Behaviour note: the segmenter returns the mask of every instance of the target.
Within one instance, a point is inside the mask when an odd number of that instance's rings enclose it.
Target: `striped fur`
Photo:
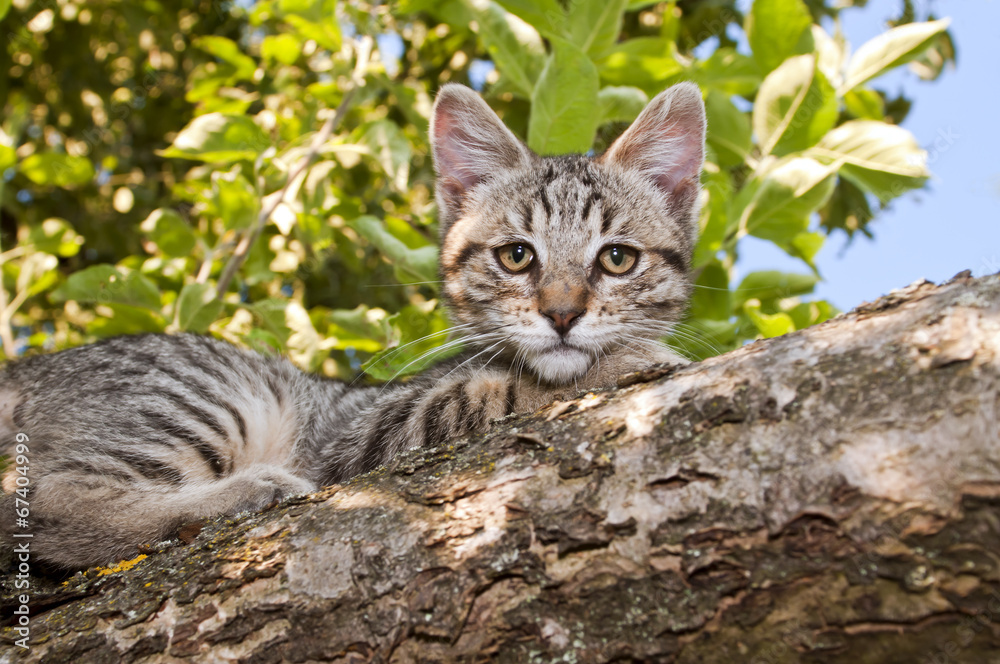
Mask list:
[[[12,447],[16,431],[29,435],[33,553],[52,566],[76,568],[133,556],[138,545],[170,537],[180,525],[207,516],[259,509],[280,498],[351,478],[388,462],[401,451],[485,429],[494,418],[534,409],[582,390],[610,386],[618,375],[661,361],[682,361],[656,342],[682,314],[689,295],[689,263],[697,225],[698,176],[704,139],[704,115],[697,87],[683,84],[661,94],[603,157],[537,157],[519,142],[476,94],[459,86],[445,86],[436,102],[432,127],[442,234],[441,269],[447,303],[469,340],[470,351],[407,382],[376,386],[354,386],[301,372],[284,359],[264,357],[207,337],[192,335],[146,335],[116,338],[84,347],[9,363],[0,374],[0,434],[5,448]],[[598,255],[609,245],[626,245],[638,253],[629,273],[616,276],[600,269]],[[514,274],[500,266],[496,249],[512,242],[531,246],[535,257],[530,269]],[[4,479],[4,514],[13,514],[13,474]],[[3,517],[0,532],[10,535],[10,518]]]

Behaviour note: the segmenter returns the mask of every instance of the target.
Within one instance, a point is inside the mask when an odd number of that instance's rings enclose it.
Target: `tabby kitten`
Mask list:
[[[492,418],[533,410],[556,398],[613,384],[616,376],[654,363],[683,361],[657,342],[682,314],[690,295],[689,262],[697,230],[699,175],[703,160],[705,117],[699,89],[682,83],[658,95],[603,156],[538,157],[524,146],[473,91],[458,85],[443,86],[434,106],[431,129],[440,216],[442,292],[471,350],[407,382],[376,387],[354,386],[301,372],[285,360],[257,355],[202,335],[148,335],[114,338],[97,344],[12,362],[0,374],[0,436],[8,448],[19,431],[30,437],[32,549],[37,557],[59,568],[79,568],[136,555],[137,546],[170,537],[180,525],[202,517],[259,509],[287,495],[309,492],[378,467],[404,449],[429,445],[486,428]],[[13,477],[8,476],[1,519],[7,540],[14,530]]]

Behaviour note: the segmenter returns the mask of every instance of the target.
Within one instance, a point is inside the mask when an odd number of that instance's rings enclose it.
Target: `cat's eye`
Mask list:
[[[496,250],[497,259],[504,268],[515,273],[520,272],[528,268],[534,260],[534,251],[529,245],[522,243],[512,243],[501,247]]]
[[[598,262],[603,269],[610,274],[615,275],[621,275],[630,271],[635,264],[639,253],[634,249],[620,245],[611,245],[603,249],[598,256]]]

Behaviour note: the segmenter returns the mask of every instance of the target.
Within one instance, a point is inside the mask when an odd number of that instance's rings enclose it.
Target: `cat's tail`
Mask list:
[[[33,483],[30,499],[30,516],[26,520],[33,558],[58,569],[78,569],[96,565],[105,565],[138,556],[142,545],[150,545],[174,537],[180,526],[212,516],[259,510],[286,497],[316,490],[315,484],[280,468],[256,463],[225,478],[172,485],[155,482],[139,482],[71,469],[45,474]],[[17,496],[9,493],[0,498],[0,534],[7,549],[19,530],[13,504]]]

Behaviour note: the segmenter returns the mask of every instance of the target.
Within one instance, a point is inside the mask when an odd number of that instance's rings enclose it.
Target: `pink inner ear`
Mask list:
[[[435,148],[435,158],[440,181],[449,181],[450,187],[471,188],[481,180],[472,167],[472,161],[467,151],[469,142],[468,137],[457,132],[444,129],[436,139]]]
[[[692,179],[697,179],[703,160],[702,138],[698,129],[690,127],[679,121],[665,120],[653,126],[641,126],[639,132],[631,138],[629,149],[632,159],[632,166],[638,168],[652,177],[659,187],[671,194],[675,192],[681,184]]]
[[[455,117],[449,111],[445,104],[439,104],[435,111],[433,140],[435,165],[439,175],[440,184],[447,181],[450,189],[460,189],[456,193],[461,194],[461,190],[473,186],[478,180],[472,172],[463,166],[463,156],[462,143],[468,143],[468,137],[459,134]]]
[[[650,164],[650,169],[658,185],[667,192],[674,193],[682,186],[693,181],[697,183],[704,158],[701,146],[690,133],[685,135],[678,132],[667,131],[668,138],[662,139],[670,146],[668,163]],[[677,125],[671,125],[670,129],[674,129]]]
[[[705,116],[700,93],[694,85],[682,84],[660,94],[648,105],[633,124],[610,148],[604,159],[625,168],[642,172],[652,179],[661,189],[672,195],[683,195],[682,190],[697,184],[704,157]]]
[[[441,181],[452,180],[451,193],[459,194],[503,170],[513,168],[525,163],[529,158],[527,151],[479,96],[467,88],[453,84],[443,87],[434,108],[432,124],[432,144],[436,170]]]

